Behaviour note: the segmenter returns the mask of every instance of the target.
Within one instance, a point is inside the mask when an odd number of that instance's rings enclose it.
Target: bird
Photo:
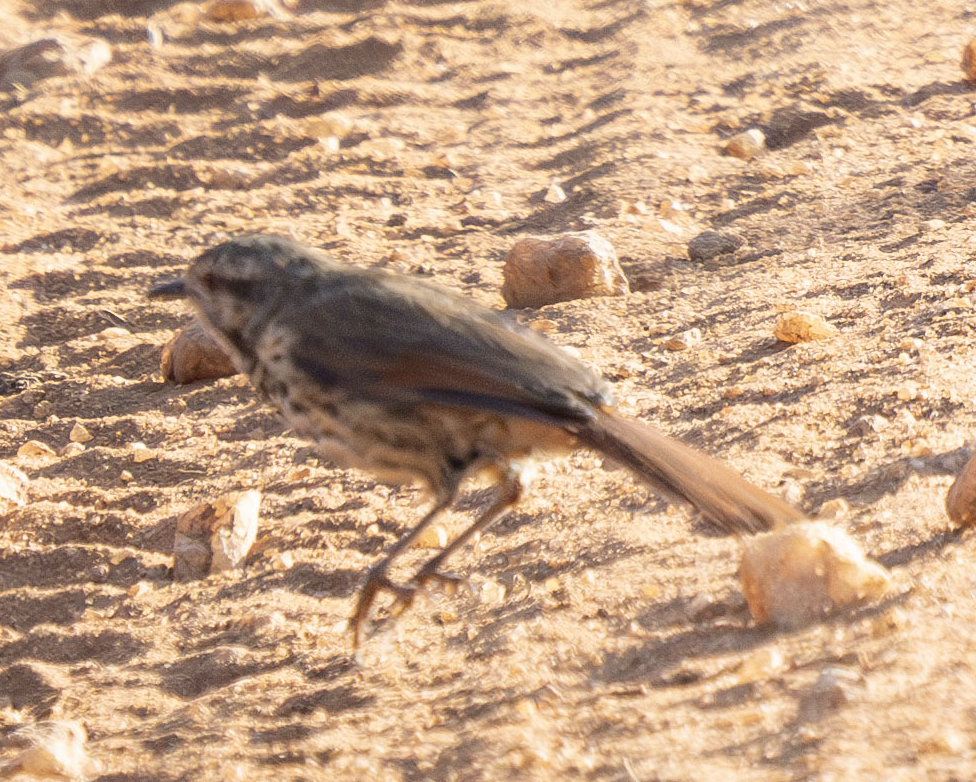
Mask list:
[[[442,569],[451,554],[518,504],[536,462],[586,447],[629,469],[641,481],[668,500],[691,504],[711,523],[729,534],[749,534],[778,528],[805,519],[803,512],[752,484],[722,462],[617,410],[609,383],[568,352],[504,312],[485,307],[456,292],[416,276],[339,262],[324,252],[278,236],[259,234],[238,236],[201,252],[181,278],[152,287],[150,298],[188,298],[204,325],[263,397],[278,409],[291,429],[313,441],[321,453],[338,465],[363,469],[386,483],[421,483],[431,495],[430,509],[366,574],[351,620],[354,649],[361,648],[375,599],[384,592],[392,595],[391,617],[408,608],[419,590],[436,581],[453,590],[463,579]],[[488,476],[494,487],[493,499],[460,534],[417,569],[409,580],[396,582],[389,576],[391,565],[457,497],[463,481],[474,475]]]

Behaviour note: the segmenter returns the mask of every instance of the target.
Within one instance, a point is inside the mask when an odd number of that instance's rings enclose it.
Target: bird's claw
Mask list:
[[[450,573],[445,573],[425,567],[411,578],[410,584],[414,584],[419,588],[426,588],[429,583],[438,583],[442,585],[446,594],[452,597],[457,591],[459,586],[466,583],[466,579],[456,574]]]
[[[454,595],[460,585],[466,583],[465,579],[455,574],[438,572],[435,568],[424,566],[405,584],[394,583],[386,574],[386,568],[377,568],[370,571],[361,590],[352,622],[354,638],[354,650],[358,651],[362,643],[372,606],[379,594],[384,591],[391,593],[395,598],[389,609],[390,617],[398,617],[411,606],[419,591],[425,589],[431,582],[443,585],[446,594]]]
[[[394,582],[387,576],[385,567],[373,568],[368,574],[365,582],[360,592],[355,611],[352,618],[353,640],[354,649],[358,650],[361,645],[372,605],[381,591],[391,592],[395,597],[394,607],[400,604],[399,613],[411,604],[417,588],[409,585],[401,585]]]

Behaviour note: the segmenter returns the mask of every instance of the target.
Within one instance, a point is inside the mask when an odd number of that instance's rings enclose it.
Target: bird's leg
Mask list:
[[[396,597],[395,606],[401,611],[409,605],[412,600],[417,587],[413,585],[400,585],[393,582],[387,575],[389,569],[394,560],[417,539],[438,515],[452,504],[455,498],[459,481],[438,492],[434,504],[417,525],[407,534],[397,541],[384,559],[369,570],[364,584],[360,591],[355,611],[352,619],[353,641],[354,649],[359,649],[363,634],[371,607],[378,594],[384,590],[393,593]]]
[[[439,568],[456,550],[462,546],[477,533],[487,528],[502,516],[519,501],[525,489],[526,479],[520,466],[511,465],[497,487],[497,492],[491,505],[468,527],[454,540],[438,554],[426,562],[408,582],[417,587],[424,587],[433,580],[454,587],[463,579],[455,575],[440,572]],[[403,600],[398,595],[397,602]]]

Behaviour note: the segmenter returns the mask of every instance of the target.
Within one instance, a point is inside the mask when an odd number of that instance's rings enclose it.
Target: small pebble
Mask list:
[[[63,458],[70,458],[82,453],[86,450],[84,445],[82,443],[74,442],[69,442],[58,451],[58,455]]]
[[[157,23],[151,21],[146,24],[146,33],[149,44],[154,48],[162,46],[165,41],[164,33]]]
[[[553,333],[559,331],[559,324],[552,320],[543,318],[532,321],[526,325],[530,328],[541,333]]]
[[[29,480],[26,474],[14,466],[4,462],[0,462],[0,512],[5,511],[12,507],[18,507],[26,504],[26,492]]]
[[[324,140],[327,144],[331,144],[333,139],[338,149],[340,140],[348,135],[354,127],[352,120],[345,115],[337,112],[329,112],[322,115],[305,118],[301,125],[302,132],[308,136]]]
[[[855,436],[863,437],[873,433],[878,433],[884,430],[889,424],[888,420],[879,415],[860,416],[849,429],[849,433]]]
[[[207,5],[204,10],[204,17],[212,21],[229,22],[243,21],[256,18],[261,15],[261,11],[252,0],[216,0]]]
[[[543,200],[548,203],[555,204],[561,203],[567,200],[566,194],[562,187],[554,183],[547,190]]]
[[[688,167],[686,176],[687,180],[692,183],[697,183],[705,181],[710,177],[709,171],[703,166],[699,164],[693,164]]]
[[[766,139],[762,131],[757,128],[753,128],[736,135],[727,141],[724,147],[725,154],[744,160],[748,160],[763,152],[766,146]]]
[[[482,602],[490,606],[496,606],[500,605],[504,602],[506,594],[506,589],[504,585],[496,581],[489,579],[482,583],[479,589],[479,596]]]
[[[774,336],[781,341],[791,343],[796,343],[826,339],[836,336],[839,332],[837,328],[827,322],[820,316],[805,311],[796,311],[784,314],[774,328]]]
[[[861,678],[857,671],[839,666],[831,666],[823,669],[815,682],[802,696],[800,706],[800,713],[802,717],[808,720],[820,719],[823,715],[840,707],[853,700],[856,686],[860,683]]]
[[[731,233],[711,231],[705,231],[689,241],[687,247],[687,253],[690,260],[697,263],[704,263],[725,255],[731,255],[745,243],[741,238]]]
[[[649,599],[658,599],[662,593],[662,586],[657,582],[649,582],[641,585],[640,590],[642,596]]]
[[[286,571],[293,567],[294,563],[294,559],[292,553],[287,551],[276,553],[271,559],[272,568],[276,571]]]
[[[18,448],[17,455],[21,457],[55,456],[56,454],[53,448],[45,443],[35,440],[28,440]]]
[[[3,59],[0,63],[0,90],[8,90],[16,86],[27,87],[41,80],[54,75],[63,75],[74,72],[90,75],[112,60],[112,48],[102,39],[82,39],[76,36],[59,36],[55,38],[43,38],[3,52]],[[68,244],[63,250],[70,253],[76,250]]]
[[[177,582],[202,578],[208,574],[239,567],[245,559],[256,538],[261,494],[254,489],[222,496],[211,502],[200,503],[182,514],[177,520],[177,527],[174,545],[174,578]]]
[[[789,478],[784,478],[776,493],[789,504],[795,506],[799,506],[804,500],[806,495],[806,491],[804,487],[799,481]]]
[[[700,344],[702,340],[702,336],[701,331],[697,328],[692,328],[670,339],[665,342],[665,348],[672,351],[681,351],[689,349]]]
[[[146,581],[139,581],[134,584],[126,591],[129,598],[137,599],[147,594],[151,591],[151,587]]]
[[[443,548],[447,545],[448,539],[447,530],[441,526],[435,524],[429,526],[421,532],[413,545],[422,548]]]
[[[104,341],[110,341],[123,338],[131,338],[132,334],[128,329],[118,326],[112,326],[104,329],[96,334],[95,337]]]
[[[69,438],[71,442],[83,444],[84,443],[89,442],[93,439],[93,435],[89,432],[85,426],[80,423],[75,423],[69,434]]]
[[[849,504],[842,498],[835,498],[824,502],[817,515],[818,519],[838,519],[847,517],[850,512]]]
[[[213,555],[210,569],[211,573],[237,568],[242,564],[256,539],[258,525],[261,494],[255,490],[246,490],[231,499],[233,503],[226,513],[217,517],[211,529],[210,540]]]
[[[135,442],[130,445],[130,449],[134,463],[142,463],[154,459],[156,455],[155,451],[151,450],[142,442]]]
[[[918,424],[918,420],[916,418],[908,409],[903,408],[899,410],[894,419],[895,423],[896,423],[910,430],[911,430]],[[914,393],[917,395],[917,389]]]
[[[402,139],[389,136],[385,136],[380,138],[373,138],[367,139],[359,145],[359,151],[364,154],[372,160],[379,161],[400,157],[407,146],[406,142]]]
[[[880,616],[874,619],[871,623],[871,636],[875,638],[884,637],[902,629],[908,624],[909,619],[907,613],[899,607],[895,607],[890,609]]]
[[[920,395],[920,388],[918,384],[910,381],[904,384],[895,390],[895,394],[900,401],[911,401],[918,398]]]
[[[738,682],[743,684],[755,681],[766,680],[782,672],[786,666],[783,654],[777,648],[759,648],[743,660],[736,672]]]
[[[722,606],[710,595],[699,592],[690,602],[688,606],[688,614],[692,621],[699,622],[711,620],[722,613]]]

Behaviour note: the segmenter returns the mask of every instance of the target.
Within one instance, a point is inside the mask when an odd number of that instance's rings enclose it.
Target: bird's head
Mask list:
[[[290,240],[274,236],[254,235],[233,239],[205,251],[192,262],[183,278],[151,288],[149,297],[160,299],[187,298],[195,305],[209,326],[231,340],[245,332],[255,317],[266,317],[276,308],[287,307],[292,295],[302,286],[303,282],[314,278],[329,261],[320,253],[313,253]]]

